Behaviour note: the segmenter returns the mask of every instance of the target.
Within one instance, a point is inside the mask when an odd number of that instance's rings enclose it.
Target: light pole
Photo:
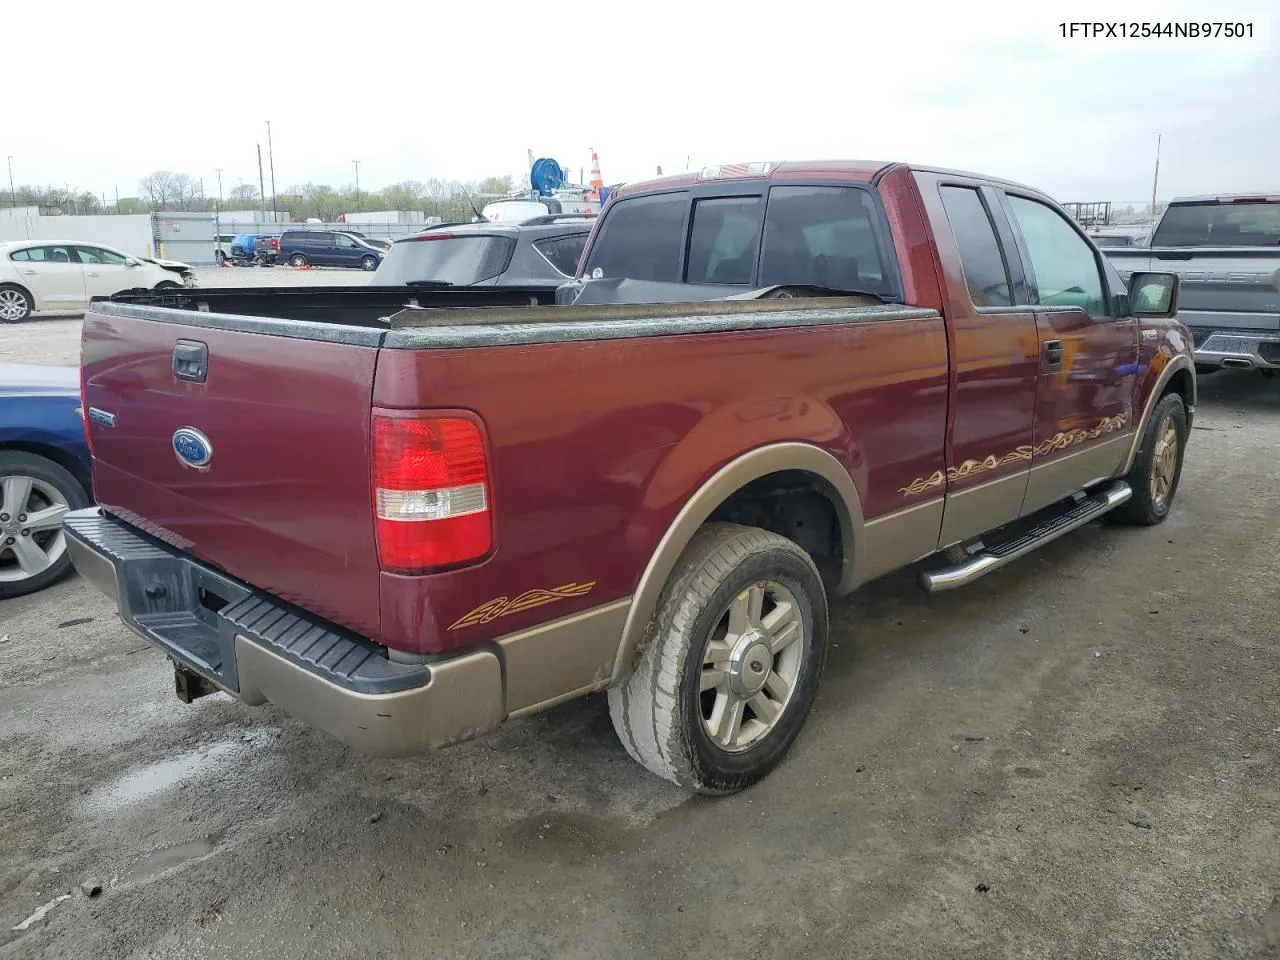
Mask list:
[[[269,144],[269,157],[270,177],[272,185],[272,203],[273,221],[278,219],[276,192],[276,187],[274,177],[274,163],[270,121],[266,121]]]
[[[352,160],[355,168],[355,196],[357,212],[361,211],[360,193],[359,184],[359,160]]]
[[[11,206],[16,209],[16,192],[14,185],[12,167],[12,155],[8,155],[7,159],[9,179],[11,191]]]

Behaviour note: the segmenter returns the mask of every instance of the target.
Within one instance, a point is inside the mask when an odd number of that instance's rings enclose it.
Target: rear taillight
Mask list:
[[[372,421],[372,448],[374,503],[377,546],[381,568],[389,573],[415,574],[462,564],[483,558],[492,548],[492,509],[488,464],[483,436],[476,422],[466,418],[384,411],[374,413]]]

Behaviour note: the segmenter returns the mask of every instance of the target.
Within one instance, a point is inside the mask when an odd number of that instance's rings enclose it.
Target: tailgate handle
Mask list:
[[[202,383],[206,381],[208,370],[208,348],[205,342],[187,340],[177,340],[173,353],[173,371],[175,378],[191,382]]]

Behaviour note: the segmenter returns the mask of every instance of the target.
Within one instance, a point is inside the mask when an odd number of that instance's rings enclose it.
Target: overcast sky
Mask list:
[[[1280,0],[1052,5],[951,3],[933,13],[922,3],[859,4],[797,0],[763,5],[717,2],[578,3],[574,16],[537,15],[555,4],[430,2],[177,4],[138,0],[88,4],[73,0],[63,5],[7,2],[0,20],[9,85],[0,137],[0,161],[10,153],[17,183],[66,184],[104,194],[136,195],[139,176],[159,167],[202,177],[211,196],[221,166],[224,188],[257,180],[256,142],[267,156],[265,119],[272,122],[277,187],[312,182],[351,183],[358,158],[362,190],[406,179],[459,178],[526,172],[526,149],[587,169],[594,146],[607,184],[685,168],[721,162],[845,157],[902,160],[977,170],[1034,184],[1062,200],[1149,198],[1157,134],[1163,134],[1159,195],[1280,189],[1280,43],[1270,37],[1280,18]],[[1205,42],[1062,39],[1061,20],[1199,20],[1252,20],[1260,40]]]

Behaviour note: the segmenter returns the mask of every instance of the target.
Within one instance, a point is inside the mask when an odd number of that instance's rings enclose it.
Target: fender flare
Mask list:
[[[1180,370],[1186,370],[1191,377],[1193,393],[1189,413],[1193,412],[1198,393],[1193,363],[1190,357],[1179,354],[1165,364],[1144,403],[1142,415],[1136,426],[1128,453],[1118,474],[1121,478],[1129,473],[1137,456],[1152,413],[1163,392],[1175,374]]]
[[[661,594],[680,557],[697,531],[723,502],[752,481],[776,472],[796,470],[812,473],[824,481],[840,522],[844,555],[838,594],[848,593],[854,586],[856,571],[861,568],[864,522],[860,498],[851,475],[833,455],[819,447],[800,442],[783,442],[760,447],[739,456],[722,467],[687,500],[662,536],[638,582],[625,621],[612,672],[611,685],[621,682],[632,672]]]

